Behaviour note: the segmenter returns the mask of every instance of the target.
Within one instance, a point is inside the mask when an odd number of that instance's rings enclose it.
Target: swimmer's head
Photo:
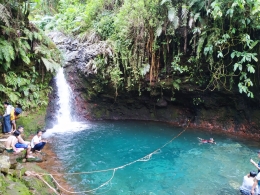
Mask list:
[[[252,177],[254,177],[258,174],[254,171],[250,171],[250,176]]]
[[[212,138],[209,139],[212,141],[214,141],[214,139]]]

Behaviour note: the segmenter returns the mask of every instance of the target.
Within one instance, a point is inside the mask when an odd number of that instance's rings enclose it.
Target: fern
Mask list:
[[[60,67],[60,65],[51,59],[47,59],[43,57],[41,58],[47,70],[48,71],[52,72],[57,71]]]
[[[24,34],[28,37],[30,41],[33,41],[33,32],[32,32],[29,30],[25,28],[24,30]]]
[[[40,41],[42,40],[42,35],[39,33],[35,31],[33,33],[33,38]]]
[[[4,93],[7,97],[8,100],[9,98],[11,102],[16,102],[18,101],[20,97],[20,93],[18,92],[13,91],[13,88],[9,88],[4,86],[5,85],[0,84],[0,91]]]
[[[8,68],[10,68],[11,61],[15,59],[15,54],[14,49],[11,43],[12,42],[5,41],[7,40],[1,40],[0,38],[0,49],[1,47],[0,54],[0,62],[3,66],[4,70],[8,70]]]
[[[1,12],[0,17],[0,21],[3,21],[7,27],[10,27],[10,25],[9,21],[11,17],[11,14],[10,13],[4,5],[0,3],[0,14]]]
[[[7,86],[21,87],[21,86],[29,84],[31,81],[31,80],[24,78],[19,75],[18,75],[14,72],[8,72],[6,77],[5,78],[5,79]]]
[[[21,47],[19,47],[19,52],[20,56],[24,63],[25,62],[27,64],[31,63],[30,62],[30,58],[26,55],[26,51]]]
[[[39,55],[47,57],[51,56],[50,50],[44,45],[40,45],[34,48],[34,50],[35,54],[39,54]]]
[[[21,45],[24,49],[25,51],[26,49],[29,50],[31,49],[31,47],[27,41],[22,41],[21,43],[23,44]]]
[[[200,54],[203,48],[203,45],[206,37],[205,36],[201,36],[199,39],[197,49],[197,58],[200,58]]]

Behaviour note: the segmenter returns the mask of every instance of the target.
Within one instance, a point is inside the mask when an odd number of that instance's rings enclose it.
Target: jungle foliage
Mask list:
[[[259,73],[258,62],[260,46],[260,0],[180,0],[49,0],[56,8],[56,14],[50,13],[51,19],[42,27],[45,31],[54,28],[78,37],[82,40],[94,35],[101,41],[105,41],[111,48],[112,53],[103,53],[93,62],[97,67],[97,74],[101,75],[96,83],[107,85],[107,79],[114,87],[117,96],[119,90],[127,90],[150,91],[152,96],[158,88],[161,96],[163,89],[176,90],[180,89],[181,84],[188,83],[196,83],[198,90],[225,90],[233,92],[238,91],[252,98],[255,97],[253,93],[259,86]],[[44,0],[38,0],[35,5],[44,7]],[[98,87],[99,92],[103,87]]]
[[[51,90],[49,86],[49,82],[52,77],[52,73],[59,68],[60,55],[54,44],[46,37],[42,31],[38,29],[35,25],[29,22],[30,2],[25,0],[0,0],[0,67],[1,65],[0,72],[1,75],[0,80],[0,98],[1,102],[8,101],[14,105],[17,103],[21,104],[25,110],[29,108],[35,108],[43,105],[47,105],[48,102],[47,95]]]

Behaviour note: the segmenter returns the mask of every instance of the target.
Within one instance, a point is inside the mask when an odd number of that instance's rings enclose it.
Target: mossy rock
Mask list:
[[[21,179],[26,186],[33,191],[33,194],[38,195],[50,195],[55,194],[43,181],[34,177],[30,176],[23,176],[22,179]],[[40,167],[33,163],[26,163],[24,167],[31,171],[37,173],[47,173],[47,172],[40,168]],[[52,181],[51,177],[47,176],[43,176],[43,179],[54,188],[56,188],[52,182]]]
[[[0,194],[4,194],[3,195],[6,193],[7,184],[8,185],[5,179],[5,177],[1,172],[0,174]]]
[[[40,158],[36,157],[34,158],[28,158],[27,157],[26,162],[40,162],[44,161]]]
[[[32,191],[34,195],[50,195],[55,194],[44,182],[39,179],[34,178],[36,177],[30,177],[24,176],[23,175],[22,180],[25,184],[27,187],[28,188]],[[45,177],[44,176],[45,181],[46,179],[48,183],[51,184],[51,182],[47,180],[49,179]]]
[[[3,195],[30,195],[32,194],[29,189],[28,189],[24,183],[17,179],[15,181],[13,178],[9,177],[6,180],[6,188],[4,192],[3,190]]]
[[[45,127],[45,123],[46,109],[48,109],[44,106],[35,111],[26,112],[22,113],[19,119],[17,119],[16,123],[17,127],[17,129],[19,125],[23,126],[25,130],[24,132],[27,138],[30,134],[35,134],[38,129],[42,129]]]

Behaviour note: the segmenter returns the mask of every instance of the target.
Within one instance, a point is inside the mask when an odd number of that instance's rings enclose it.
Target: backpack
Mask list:
[[[22,113],[22,109],[18,107],[16,108],[15,109],[15,114],[16,116]]]

